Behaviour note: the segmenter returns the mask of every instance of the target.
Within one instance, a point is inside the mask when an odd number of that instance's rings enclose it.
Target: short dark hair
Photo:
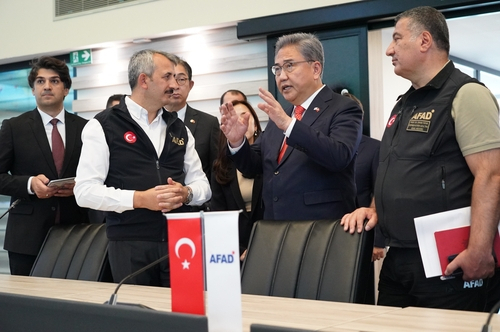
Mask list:
[[[192,69],[190,65],[184,60],[180,58],[178,58],[178,62],[177,65],[182,65],[185,69],[188,75],[188,78],[190,82],[192,79]]]
[[[111,96],[107,99],[106,108],[110,108],[111,107],[113,102],[118,101],[120,101],[124,95],[122,94],[115,94]]]
[[[244,101],[247,101],[247,97],[242,91],[234,89],[230,89],[223,93],[220,99],[220,106],[221,104],[222,106],[225,95],[229,93],[235,95],[241,95],[243,97]]]
[[[34,83],[38,75],[39,69],[49,69],[55,71],[58,75],[63,83],[65,88],[69,90],[71,88],[72,82],[68,67],[65,62],[56,58],[48,56],[43,56],[39,58],[32,61],[32,68],[28,76],[28,82],[30,87],[34,89]]]
[[[416,35],[421,33],[426,30],[430,33],[438,48],[445,51],[449,55],[450,46],[448,25],[447,27],[446,19],[443,14],[434,8],[429,6],[422,6],[410,9],[398,15],[395,19],[396,24],[401,18],[408,18],[410,21],[407,27]]]

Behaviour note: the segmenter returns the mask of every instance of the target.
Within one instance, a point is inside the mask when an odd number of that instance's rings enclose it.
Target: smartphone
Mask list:
[[[46,185],[49,187],[61,187],[67,184],[71,184],[75,183],[75,177],[69,177],[71,178],[66,178],[53,180],[49,181],[50,182]]]

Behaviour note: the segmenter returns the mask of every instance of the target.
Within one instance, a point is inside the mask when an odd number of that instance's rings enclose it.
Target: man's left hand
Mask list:
[[[285,132],[293,119],[289,116],[288,116],[279,103],[270,92],[262,88],[259,88],[259,94],[260,98],[265,102],[263,103],[259,103],[258,108],[265,112],[269,117],[276,125],[280,129]]]
[[[495,269],[495,262],[491,252],[481,252],[468,249],[466,249],[458,255],[453,261],[449,263],[445,271],[445,275],[451,275],[456,269],[461,268],[463,271],[463,280],[468,281],[488,278],[493,276]]]

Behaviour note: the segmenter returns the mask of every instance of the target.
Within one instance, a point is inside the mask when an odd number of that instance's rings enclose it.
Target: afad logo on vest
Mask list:
[[[126,142],[132,144],[136,142],[137,140],[137,138],[134,132],[129,131],[124,134],[124,138]]]

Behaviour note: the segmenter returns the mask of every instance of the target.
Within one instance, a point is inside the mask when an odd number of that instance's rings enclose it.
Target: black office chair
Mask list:
[[[339,220],[319,220],[317,221],[259,221],[254,224],[245,260],[242,267],[242,293],[309,299],[361,303],[366,303],[366,295],[368,291],[373,290],[373,281],[369,272],[373,247],[373,231],[351,234],[344,232]]]
[[[55,225],[50,229],[42,246],[30,274],[32,276],[93,281],[107,281],[112,282],[112,278],[107,255],[108,240],[106,234],[106,224],[74,224],[72,225]]]

